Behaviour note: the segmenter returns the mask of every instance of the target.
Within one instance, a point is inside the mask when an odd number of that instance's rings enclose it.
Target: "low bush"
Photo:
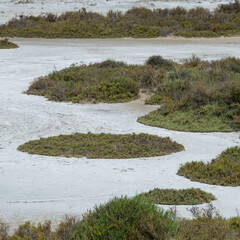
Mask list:
[[[47,221],[35,225],[27,222],[19,226],[11,236],[7,231],[8,226],[3,223],[0,224],[0,240],[74,240],[87,239],[85,240],[125,239],[164,240],[238,240],[240,239],[239,222],[239,217],[224,219],[214,207],[210,203],[206,208],[193,207],[189,209],[193,215],[193,220],[173,217],[173,212],[165,211],[157,207],[153,204],[145,201],[137,197],[132,198],[125,197],[115,198],[107,203],[97,206],[92,210],[84,214],[80,220],[73,217],[68,217],[59,224],[54,232],[51,227],[51,222]]]
[[[211,201],[216,200],[216,199],[212,194],[205,192],[198,188],[194,188],[178,190],[172,189],[160,189],[156,188],[146,193],[142,193],[136,196],[138,197],[146,201],[147,201],[151,202],[155,204],[168,205],[193,205],[205,203],[209,203]]]
[[[195,57],[185,61],[182,66],[178,66],[173,70],[167,72],[163,78],[159,78],[155,88],[155,94],[146,102],[150,104],[162,104],[161,108],[145,116],[139,118],[138,121],[141,123],[153,126],[182,131],[207,132],[219,131],[224,132],[238,131],[240,128],[240,76],[239,72],[240,60],[235,58],[228,58],[210,62],[202,61]]]
[[[240,2],[236,0],[235,3],[231,3],[219,5],[213,12],[203,8],[196,8],[188,10],[178,7],[171,9],[157,9],[151,10],[144,8],[133,8],[125,13],[109,11],[106,16],[97,13],[87,12],[85,8],[75,12],[67,12],[59,16],[50,13],[45,16],[24,16],[20,15],[19,18],[14,18],[6,24],[0,26],[0,36],[9,37],[25,37],[29,38],[33,37],[52,38],[118,38],[123,37],[146,38],[155,38],[160,36],[175,35],[179,35],[185,37],[208,37],[231,36],[240,34],[240,27],[239,23],[240,15]]]
[[[73,239],[127,239],[132,240],[143,239],[147,240],[160,239],[167,239],[171,236],[175,235],[177,230],[177,222],[171,218],[170,213],[157,208],[154,204],[148,203],[138,198],[131,199],[126,197],[116,198],[106,204],[95,207],[94,211],[89,211],[83,218],[76,227]]]
[[[104,102],[111,103],[132,101],[137,98],[139,94],[139,88],[154,94],[146,103],[161,105],[161,108],[138,119],[141,123],[153,126],[182,131],[205,132],[227,132],[238,131],[240,127],[240,60],[236,58],[227,58],[215,61],[201,61],[198,57],[193,57],[184,61],[182,65],[162,58],[161,56],[153,56],[148,59],[144,65],[129,65],[111,60],[100,63],[79,66],[73,65],[68,68],[54,72],[45,77],[41,77],[32,83],[26,93],[44,96],[53,101],[69,101],[78,103],[91,102]]]
[[[193,216],[193,220],[182,219],[179,224],[179,229],[178,234],[176,239],[179,240],[185,239],[183,240],[214,240],[212,239],[221,240],[225,239],[228,240],[236,240],[240,238],[240,232],[235,231],[229,222],[221,216],[216,208],[210,203],[206,208],[192,207],[190,210]]]
[[[107,158],[111,159],[118,158],[126,158],[149,157],[166,155],[172,153],[181,151],[185,148],[176,142],[172,142],[169,138],[162,138],[154,135],[142,134],[104,134],[106,133],[96,134],[89,133],[87,134],[76,133],[71,135],[61,135],[56,137],[42,138],[39,140],[30,141],[18,147],[18,150],[32,154],[52,156],[77,157],[81,157],[85,156],[88,158]]]
[[[55,71],[47,76],[36,79],[25,93],[44,96],[53,101],[69,101],[77,103],[92,102],[96,103],[99,102],[113,103],[130,101],[138,98],[140,88],[149,89],[149,90],[153,89],[156,84],[154,78],[154,76],[162,75],[167,69],[165,68],[169,67],[170,61],[161,58],[164,64],[156,69],[150,65],[129,65],[111,60],[104,61],[100,63],[79,66],[73,65],[68,68],[59,71]],[[172,62],[170,66],[174,65]]]
[[[186,176],[184,177],[191,179],[189,180],[210,184],[226,186],[240,186],[240,147],[232,147],[222,152],[219,156],[208,163],[200,162],[191,162],[187,163],[180,167],[177,174],[181,176]]]
[[[7,49],[18,48],[18,45],[9,41],[6,37],[5,39],[1,40],[0,41],[0,49]]]

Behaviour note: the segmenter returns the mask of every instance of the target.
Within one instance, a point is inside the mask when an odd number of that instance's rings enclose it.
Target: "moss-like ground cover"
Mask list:
[[[210,184],[226,186],[240,186],[240,147],[232,147],[222,152],[219,156],[208,163],[200,162],[191,162],[187,163],[180,167],[178,171],[178,175],[183,176],[190,179],[190,180]]]
[[[62,135],[54,137],[42,138],[38,140],[30,141],[18,147],[18,150],[32,154],[52,156],[77,157],[81,157],[85,156],[88,158],[107,158],[112,159],[117,158],[126,158],[149,157],[166,155],[184,150],[183,146],[170,140],[170,138],[162,138],[154,135],[142,134],[104,134],[106,133],[96,134],[89,133],[87,134],[76,133],[71,135]]]
[[[0,40],[0,49],[7,49],[18,48],[18,44],[17,46],[16,44],[11,42],[6,38],[2,40]]]
[[[155,204],[168,205],[194,205],[199,204],[208,203],[216,199],[212,194],[205,192],[198,188],[183,189],[179,190],[171,189],[160,189],[156,188],[148,192],[137,195],[137,197],[138,197],[146,201],[149,201]]]
[[[151,10],[144,8],[134,8],[124,13],[109,11],[106,16],[97,13],[89,12],[84,9],[74,12],[67,12],[59,16],[51,14],[44,16],[21,16],[12,20],[8,23],[0,26],[0,36],[15,37],[21,37],[60,38],[114,38],[118,37],[153,38],[161,36],[176,35],[186,37],[212,37],[240,35],[240,29],[239,21],[240,17],[240,5],[237,0],[235,3],[223,4],[218,7],[212,13],[208,9],[198,8],[187,10],[183,8],[179,7],[172,9],[159,9]]]

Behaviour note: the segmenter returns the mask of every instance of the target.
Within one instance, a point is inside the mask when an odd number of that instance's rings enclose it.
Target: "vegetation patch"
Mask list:
[[[174,235],[177,229],[177,224],[171,217],[170,213],[157,208],[154,204],[149,203],[137,198],[130,199],[126,197],[116,198],[106,204],[96,207],[94,211],[90,211],[76,227],[74,233],[73,239],[127,239],[131,240],[140,239],[160,239],[166,239],[172,235]]]
[[[154,240],[158,239],[171,240],[221,240],[225,239],[232,240],[240,240],[239,224],[240,218],[236,217],[229,219],[225,219],[219,215],[218,211],[210,204],[205,208],[201,209],[193,206],[190,210],[194,218],[190,220],[177,217],[173,211],[169,212],[158,208],[153,204],[145,201],[139,198],[132,198],[122,197],[120,198],[115,198],[107,203],[96,207],[92,210],[84,214],[81,220],[72,217],[68,217],[57,226],[53,232],[50,221],[46,221],[37,225],[27,222],[19,226],[12,235],[8,235],[8,227],[5,223],[0,223],[0,240],[24,240],[28,239],[41,240],[77,240],[81,239],[92,240],[118,239],[141,240]]]
[[[182,66],[178,66],[174,69],[166,72],[162,78],[157,77],[157,83],[154,89],[155,95],[146,101],[149,104],[158,104],[163,105],[159,109],[152,112],[145,116],[138,118],[139,122],[147,125],[181,131],[204,132],[225,132],[238,131],[240,127],[240,60],[235,58],[228,58],[211,62],[203,61],[194,56],[193,58],[186,60]]]
[[[240,217],[232,218],[227,220],[222,217],[219,213],[219,211],[214,208],[210,203],[206,208],[192,207],[190,210],[194,218],[191,220],[185,219],[181,219],[179,223],[179,230],[176,239],[179,240],[214,240],[212,239],[219,240],[227,239],[230,240],[238,240],[240,237],[240,232],[234,228],[234,223],[240,220]]]
[[[15,44],[11,42],[6,38],[2,40],[0,40],[0,49],[7,49],[18,48],[18,45]]]
[[[48,38],[116,38],[123,37],[146,38],[155,38],[160,36],[175,35],[186,37],[214,37],[239,35],[240,31],[239,18],[240,20],[240,4],[237,0],[233,3],[219,5],[213,12],[200,7],[188,10],[180,7],[169,9],[159,9],[151,10],[144,8],[133,8],[125,13],[109,11],[106,16],[92,12],[87,12],[85,8],[76,12],[67,12],[59,16],[53,14],[49,14],[45,16],[26,16],[20,15],[19,18],[14,18],[6,24],[0,26],[0,36],[15,37],[25,37],[29,38],[33,37]]]
[[[76,133],[71,135],[62,135],[54,137],[42,138],[39,140],[30,141],[18,147],[18,150],[32,154],[52,156],[77,157],[81,157],[85,156],[88,158],[106,158],[110,159],[146,157],[161,156],[184,150],[183,146],[170,140],[170,138],[163,138],[153,135],[143,134],[126,134],[122,135],[116,134],[104,134],[106,133],[96,134],[89,133],[87,134]]]
[[[198,188],[184,189],[180,190],[170,189],[160,189],[156,188],[146,193],[142,193],[138,195],[137,196],[143,200],[151,202],[155,204],[168,205],[194,205],[199,204],[208,203],[216,199],[213,195],[202,190]]]
[[[240,186],[240,147],[232,147],[222,152],[219,156],[208,163],[200,162],[193,162],[187,163],[180,167],[178,171],[178,175],[183,176],[190,179],[190,180],[210,184],[226,186]]]
[[[60,71],[56,71],[45,77],[41,77],[32,83],[26,93],[31,94],[44,96],[53,101],[69,101],[77,103],[91,102],[95,103],[102,102],[111,103],[126,102],[138,98],[140,88],[145,88],[151,90],[154,86],[154,81],[153,76],[162,75],[170,65],[174,67],[174,63],[166,59],[157,70],[151,64],[143,65],[129,65],[111,60],[107,60],[100,63],[79,66],[74,65]]]
[[[154,104],[161,105],[161,108],[138,119],[139,122],[145,124],[153,126],[182,131],[203,132],[227,132],[238,131],[240,127],[240,59],[234,58],[227,58],[211,62],[203,61],[196,57],[185,60],[183,64],[179,64],[169,60],[164,59],[160,56],[152,56],[142,65],[128,65],[122,62],[117,62],[112,60],[108,60],[100,63],[79,66],[73,65],[68,68],[59,71],[55,71],[47,76],[36,79],[30,86],[26,93],[44,96],[53,101],[69,101],[78,103],[91,102],[95,103],[100,102],[114,103],[119,102],[125,102],[138,98],[140,88],[154,94],[151,98],[146,101],[147,104]]]

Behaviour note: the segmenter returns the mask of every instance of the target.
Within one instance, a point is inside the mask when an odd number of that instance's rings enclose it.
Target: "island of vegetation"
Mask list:
[[[67,12],[59,16],[53,14],[49,14],[45,16],[26,16],[20,15],[19,18],[14,18],[6,24],[0,25],[0,36],[9,37],[23,37],[30,38],[34,37],[43,38],[120,38],[124,37],[145,38],[155,38],[161,36],[173,35],[187,37],[208,37],[231,36],[240,35],[240,4],[238,0],[233,3],[219,5],[213,12],[200,7],[188,10],[180,7],[169,9],[158,9],[152,10],[144,8],[133,8],[125,13],[109,11],[106,16],[92,12],[87,12],[84,8],[76,12]]]
[[[173,189],[162,189],[156,188],[148,192],[140,194],[136,196],[146,201],[149,201],[155,204],[168,205],[194,205],[198,204],[209,203],[214,200],[216,200],[216,198],[210,193],[205,192],[198,188],[193,188],[177,190]]]
[[[88,133],[86,134],[77,133],[70,135],[62,135],[54,137],[42,138],[38,140],[30,141],[18,147],[18,150],[32,154],[52,156],[77,157],[97,158],[118,159],[129,158],[150,157],[166,155],[184,150],[183,146],[170,140],[170,138],[162,138],[154,135],[142,134],[107,134],[103,133],[99,134]]]
[[[221,153],[218,157],[207,163],[201,162],[189,162],[183,165],[178,171],[178,175],[183,176],[190,179],[190,180],[210,184],[226,186],[240,186],[240,147],[235,147],[229,148]]]
[[[81,219],[71,217],[67,217],[59,225],[54,232],[51,228],[51,222],[40,223],[36,226],[28,222],[19,226],[12,235],[8,235],[7,225],[0,222],[0,237],[4,240],[26,240],[30,239],[39,240],[78,240],[82,239],[89,240],[125,239],[132,240],[163,240],[221,240],[225,239],[232,240],[238,240],[240,237],[240,217],[235,217],[225,220],[211,204],[206,208],[193,207],[190,209],[194,218],[191,220],[176,217],[173,211],[165,211],[159,208],[154,204],[136,197],[132,198],[124,197],[119,198],[115,198],[106,203],[96,207],[83,215]]]
[[[148,59],[144,65],[128,65],[122,62],[117,62],[110,60],[99,63],[87,65],[73,65],[68,68],[59,71],[55,71],[48,76],[37,78],[25,93],[44,96],[53,101],[69,101],[77,103],[92,102],[96,103],[101,102],[111,103],[126,102],[138,98],[140,89],[152,93],[152,97],[145,102],[148,104],[153,104],[162,105],[159,109],[152,112],[145,116],[138,118],[139,122],[147,125],[169,129],[182,131],[203,132],[227,132],[238,131],[240,127],[240,59],[230,58],[208,62],[195,57],[186,60],[181,64],[164,59],[160,56],[153,56]]]
[[[7,49],[18,48],[18,45],[9,41],[6,37],[5,39],[0,40],[0,49]]]

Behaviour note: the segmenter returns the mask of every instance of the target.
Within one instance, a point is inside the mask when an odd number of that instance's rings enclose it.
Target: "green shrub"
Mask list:
[[[191,179],[189,180],[210,184],[228,186],[240,186],[240,147],[232,147],[222,152],[219,156],[208,163],[200,162],[191,162],[187,163],[180,167],[177,174],[181,176],[186,176],[184,177]]]
[[[122,197],[120,198],[116,198],[105,204],[97,207],[92,211],[90,211],[85,215],[80,223],[76,227],[73,237],[73,239],[90,239],[94,240],[101,239],[126,239],[131,240],[143,239],[147,240],[162,239],[167,239],[176,233],[177,227],[177,222],[172,219],[169,212],[159,209],[154,205],[146,202],[138,198],[131,199],[126,197]]]
[[[141,123],[153,126],[183,131],[206,132],[227,132],[238,131],[240,127],[240,60],[236,58],[227,58],[220,60],[208,62],[202,61],[195,56],[184,61],[182,65],[176,63],[162,58],[161,56],[153,56],[148,59],[144,65],[129,65],[111,60],[100,63],[79,66],[73,65],[68,68],[54,72],[45,77],[41,77],[32,83],[26,93],[44,96],[53,101],[69,101],[78,103],[91,102],[104,102],[108,103],[125,102],[138,98],[140,88],[153,94],[151,98],[146,100],[146,103],[151,104],[161,105],[160,109],[138,119]]]
[[[149,201],[155,204],[170,205],[193,205],[197,204],[208,203],[213,200],[217,200],[216,199],[212,194],[205,192],[198,188],[184,189],[180,190],[170,189],[160,189],[156,188],[146,193],[142,193],[137,196],[145,201]]]
[[[166,67],[167,69],[171,69],[174,65],[172,61],[165,59],[160,56],[153,56],[149,58],[146,62],[147,65],[151,65],[151,66],[159,68],[160,67]]]
[[[235,58],[228,58],[210,62],[202,61],[196,57],[185,61],[181,67],[178,66],[173,70],[166,73],[164,78],[159,79],[155,89],[155,93],[153,97],[146,102],[152,104],[162,104],[161,108],[145,116],[139,118],[138,121],[144,124],[159,127],[183,131],[194,131],[205,132],[220,131],[225,132],[238,131],[240,128],[240,76],[239,72],[240,60]]]
[[[44,224],[40,224],[40,223],[36,226],[32,224],[29,221],[19,226],[12,236],[8,239],[11,240],[38,240],[42,239],[51,240],[55,240],[54,235],[51,230],[51,223],[50,221],[46,221]]]
[[[11,42],[6,38],[2,40],[0,40],[0,49],[7,49],[18,48],[18,45],[15,44]]]
[[[178,35],[186,37],[209,37],[230,36],[239,35],[240,31],[239,18],[240,20],[239,1],[234,3],[225,4],[219,6],[212,12],[207,9],[201,8],[197,8],[188,10],[178,7],[171,9],[157,9],[151,10],[144,8],[133,8],[125,13],[109,11],[106,16],[97,13],[87,12],[84,8],[75,12],[67,12],[59,16],[52,14],[45,16],[21,16],[13,19],[6,24],[0,26],[0,36],[9,37],[29,37],[60,38],[115,38],[124,37],[147,38],[155,38],[161,36],[174,35]]]
[[[46,155],[51,156],[80,157],[86,156],[88,158],[108,158],[112,159],[117,158],[126,158],[147,157],[160,156],[170,154],[170,153],[182,151],[184,147],[176,142],[172,142],[169,138],[163,138],[153,135],[143,134],[104,134],[106,133],[96,134],[89,133],[87,134],[76,133],[71,135],[61,135],[56,137],[42,138],[39,140],[30,141],[18,147],[18,150],[32,154]]]
[[[234,229],[234,230],[239,232],[240,234],[240,217],[239,216],[237,217],[233,217],[228,220],[228,222],[231,228]]]
[[[214,240],[212,239],[221,240],[225,239],[232,240],[236,240],[240,238],[240,234],[236,231],[231,226],[226,219],[225,219],[220,215],[218,210],[211,204],[204,208],[194,207],[188,210],[190,210],[194,218],[192,220],[182,219],[179,224],[179,229],[177,237],[177,240],[183,240],[181,239],[192,240]]]

